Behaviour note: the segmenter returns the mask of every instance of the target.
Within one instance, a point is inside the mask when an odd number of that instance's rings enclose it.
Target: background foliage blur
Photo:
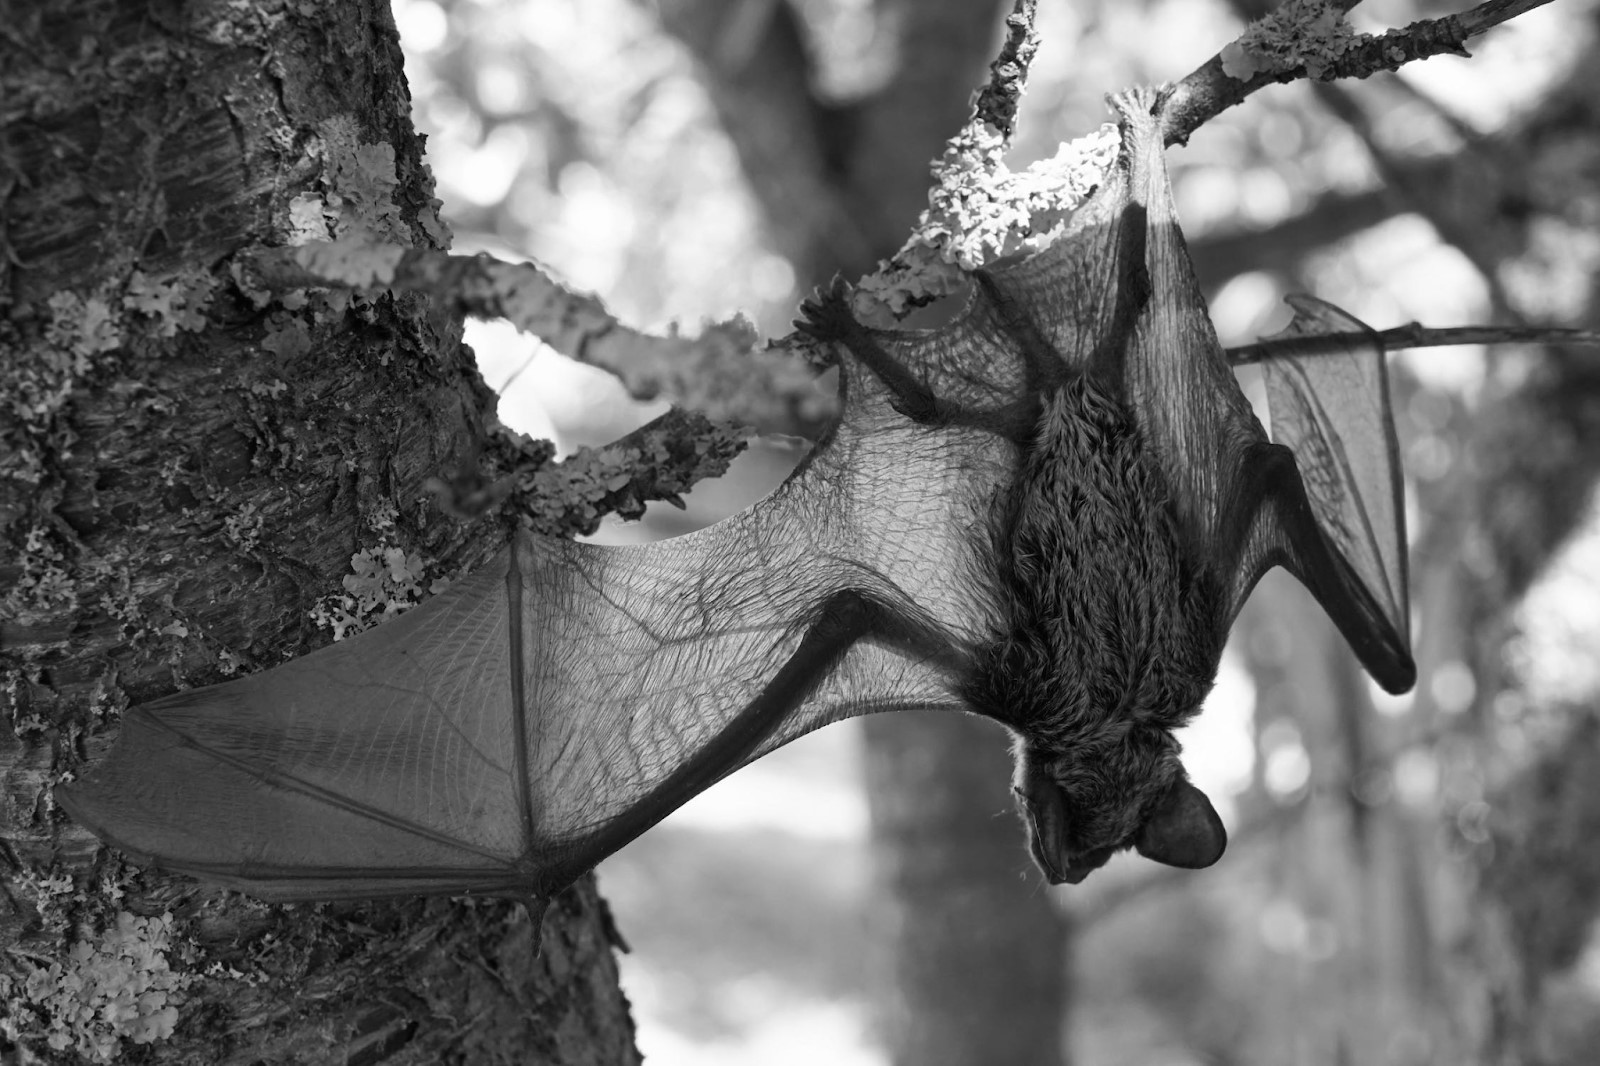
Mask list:
[[[832,727],[735,776],[602,867],[602,885],[634,950],[624,969],[651,1062],[972,1062],[961,1038],[995,1051],[1009,1034],[1070,1019],[1065,1040],[1038,1059],[995,1053],[986,1061],[1128,1063],[1581,1063],[1600,1045],[1600,719],[1600,545],[1590,495],[1600,458],[1600,354],[1503,346],[1423,350],[1391,359],[1409,489],[1419,689],[1396,700],[1369,684],[1308,596],[1281,574],[1266,580],[1237,626],[1222,680],[1187,743],[1187,763],[1227,818],[1234,843],[1218,868],[1192,875],[1121,857],[1079,889],[1047,890],[1030,871],[1005,792],[1004,740],[973,723],[958,741],[909,715]],[[859,274],[899,243],[940,138],[952,130],[998,39],[1000,4],[967,0],[451,0],[396,0],[417,118],[459,250],[535,258],[636,326],[686,328],[742,310],[767,333],[784,333],[801,291],[838,270]],[[1268,88],[1169,154],[1181,213],[1223,343],[1247,342],[1286,323],[1283,293],[1310,290],[1376,326],[1520,322],[1594,327],[1600,255],[1600,93],[1595,2],[1562,0],[1490,33],[1471,60],[1439,58],[1369,82]],[[1047,0],[1014,166],[1105,121],[1104,94],[1134,84],[1176,79],[1211,56],[1261,9],[1247,0]],[[569,448],[611,439],[651,416],[604,379],[499,326],[470,333],[506,421]],[[695,497],[697,522],[760,496],[800,453],[775,441]],[[1383,28],[1459,9],[1429,0],[1386,0],[1357,8],[1357,28]],[[657,536],[687,528],[669,513]]]

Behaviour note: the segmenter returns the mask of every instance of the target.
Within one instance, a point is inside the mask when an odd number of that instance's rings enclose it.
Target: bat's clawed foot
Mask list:
[[[802,317],[792,323],[798,331],[818,341],[833,342],[846,340],[861,328],[850,307],[850,289],[843,277],[837,274],[826,288],[819,287],[801,306]]]
[[[1169,85],[1155,86],[1139,86],[1122,90],[1107,97],[1107,102],[1124,122],[1139,122],[1158,117],[1162,106],[1172,93]]]

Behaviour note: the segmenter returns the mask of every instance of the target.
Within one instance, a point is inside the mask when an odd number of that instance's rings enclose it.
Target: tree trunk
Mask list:
[[[0,193],[7,227],[0,233],[0,436],[0,664],[9,729],[0,733],[4,898],[0,908],[0,1049],[107,1062],[144,1044],[142,1062],[637,1062],[626,1004],[617,987],[609,921],[589,879],[552,905],[540,956],[525,912],[509,902],[436,900],[281,907],[128,866],[57,812],[50,791],[108,748],[119,710],[180,689],[267,667],[326,642],[307,612],[348,573],[355,551],[397,549],[417,587],[486,559],[504,534],[442,517],[423,483],[456,467],[494,408],[452,319],[415,298],[270,300],[243,281],[229,257],[248,247],[364,230],[390,241],[422,245],[442,239],[387,3],[146,5],[79,0],[0,14]]]

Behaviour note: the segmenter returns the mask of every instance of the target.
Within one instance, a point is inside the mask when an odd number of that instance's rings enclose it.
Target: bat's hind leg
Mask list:
[[[954,413],[951,405],[941,400],[900,362],[886,352],[850,311],[845,281],[837,276],[828,290],[822,291],[802,304],[803,317],[795,322],[796,328],[819,341],[842,344],[877,376],[891,392],[895,409],[913,421],[923,424],[949,424]]]
[[[987,430],[1019,441],[1027,438],[1036,423],[1039,406],[1038,397],[1031,388],[1020,399],[993,410],[983,411],[939,397],[897,358],[888,353],[873,335],[873,331],[860,323],[850,309],[844,279],[836,277],[831,287],[802,304],[803,317],[795,322],[796,329],[818,340],[843,345],[883,383],[890,393],[894,409],[917,424],[936,426],[961,425]]]

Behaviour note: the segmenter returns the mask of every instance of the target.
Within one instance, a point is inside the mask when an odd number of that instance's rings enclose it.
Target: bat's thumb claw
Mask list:
[[[1130,122],[1147,122],[1156,116],[1168,93],[1160,86],[1139,86],[1120,91],[1110,95],[1107,99],[1109,104],[1122,120]]]
[[[530,894],[519,898],[524,906],[531,928],[534,958],[542,956],[544,921],[549,905],[549,898]]]

